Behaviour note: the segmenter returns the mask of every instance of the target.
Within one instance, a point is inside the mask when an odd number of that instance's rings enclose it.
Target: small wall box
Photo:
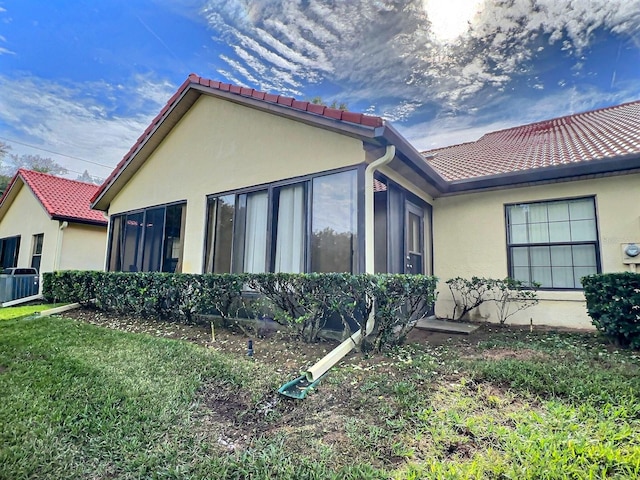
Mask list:
[[[640,242],[636,243],[625,243],[621,244],[622,256],[623,264],[640,264]]]

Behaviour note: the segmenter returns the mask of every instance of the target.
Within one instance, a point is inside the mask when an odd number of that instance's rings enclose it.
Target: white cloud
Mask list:
[[[25,75],[14,77],[0,76],[0,123],[3,127],[3,134],[12,139],[47,150],[110,166],[103,167],[14,144],[11,152],[19,154],[28,153],[49,157],[71,170],[82,173],[86,168],[94,175],[106,177],[146,128],[151,120],[170,97],[176,87],[162,81],[158,82],[141,76],[135,78],[133,84],[125,86],[100,83],[64,85]],[[118,104],[127,104],[132,109],[125,112],[119,112]],[[105,93],[107,100],[98,100],[93,92]]]
[[[251,70],[278,74],[271,85],[300,91],[302,85],[327,79],[345,89],[345,95],[371,93],[369,101],[394,96],[397,104],[433,101],[454,108],[462,108],[470,100],[482,98],[486,89],[501,91],[516,77],[526,75],[531,60],[545,50],[544,37],[553,48],[566,48],[566,62],[577,64],[598,29],[604,29],[640,40],[640,0],[585,0],[580,2],[565,0],[498,0],[481,2],[477,0],[451,0],[443,10],[441,0],[357,0],[346,2],[319,0],[311,2],[280,0],[207,0],[202,11],[209,24],[230,44],[240,44],[242,49],[233,68],[236,77],[250,81],[246,74]],[[540,82],[530,84],[531,89],[540,89]]]

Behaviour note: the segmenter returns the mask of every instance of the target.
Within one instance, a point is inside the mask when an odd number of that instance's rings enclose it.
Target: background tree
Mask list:
[[[348,107],[346,103],[342,102],[338,103],[335,100],[329,105],[325,102],[323,100],[320,96],[316,96],[310,100],[311,103],[319,105],[327,106],[331,108],[347,111]]]
[[[24,154],[20,155],[10,153],[12,146],[0,140],[0,195],[5,191],[11,179],[19,168],[24,168],[44,173],[55,175],[65,175],[69,173],[67,169],[50,158],[37,155]]]
[[[3,169],[5,162],[5,158],[9,153],[11,146],[1,141],[0,142],[0,195],[2,195],[6,189],[10,180],[12,176],[4,175],[6,174],[1,173]]]
[[[68,170],[63,166],[48,157],[42,157],[38,155],[25,154],[21,155],[13,154],[9,154],[4,162],[3,161],[1,174],[6,175],[13,176],[19,168],[24,168],[53,175],[64,175],[68,174]]]
[[[85,170],[82,175],[77,175],[79,176],[75,179],[86,183],[91,183],[99,185],[100,183],[101,185],[104,180],[104,179],[96,176],[92,176],[85,168]]]
[[[0,141],[0,160],[1,162],[8,153],[11,148],[11,146],[2,141]]]

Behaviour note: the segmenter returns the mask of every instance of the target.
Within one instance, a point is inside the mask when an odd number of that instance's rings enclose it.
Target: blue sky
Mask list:
[[[319,95],[326,101],[346,102],[349,109],[384,116],[421,150],[474,140],[488,131],[640,99],[640,0],[344,0],[112,0],[98,1],[46,0],[0,0],[0,140],[12,145],[12,153],[49,156],[75,173],[88,169],[91,174],[105,178],[191,71],[202,76],[307,100]]]

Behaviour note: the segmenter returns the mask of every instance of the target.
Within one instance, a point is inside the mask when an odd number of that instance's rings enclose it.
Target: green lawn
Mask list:
[[[640,355],[631,351],[614,351],[592,334],[499,332],[479,343],[402,347],[389,356],[342,365],[331,372],[314,395],[301,402],[280,400],[273,392],[292,373],[270,365],[183,342],[115,331],[60,318],[6,320],[0,324],[0,478],[74,479],[79,478],[343,479],[502,478],[640,478]]]
[[[35,305],[31,305],[10,307],[0,307],[0,320],[12,319],[27,316],[46,310],[64,305],[65,304],[39,304]]]

